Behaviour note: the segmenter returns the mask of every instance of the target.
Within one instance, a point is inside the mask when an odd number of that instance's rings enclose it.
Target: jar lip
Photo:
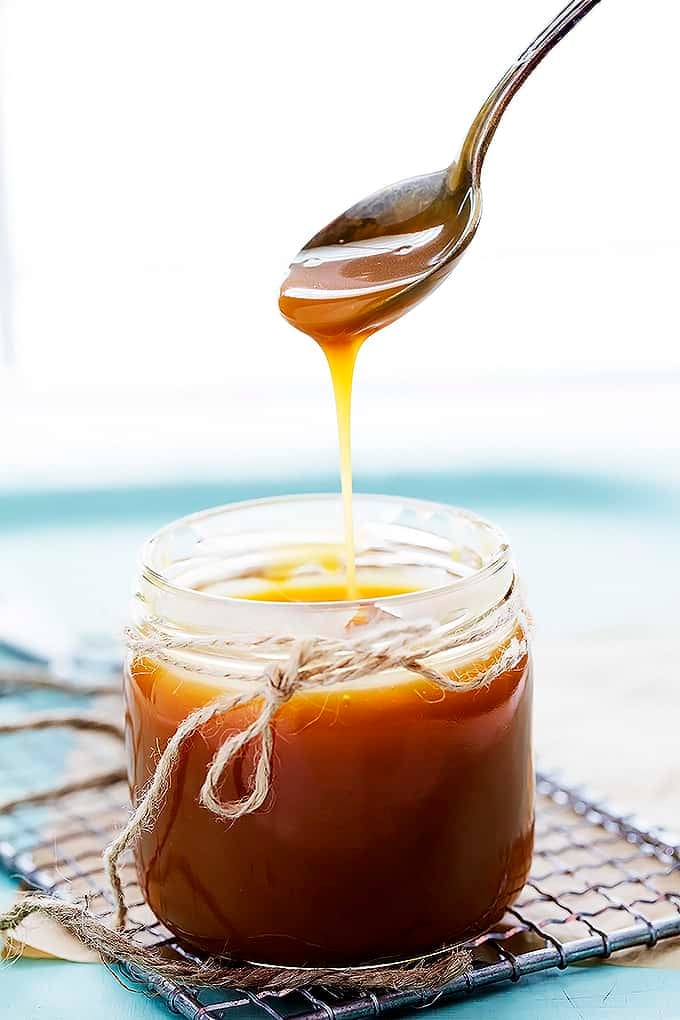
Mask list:
[[[405,593],[351,600],[313,601],[297,600],[293,603],[258,599],[254,604],[275,612],[279,609],[288,611],[293,604],[300,612],[361,608],[377,603],[397,606],[426,600],[434,594],[460,593],[492,576],[510,560],[510,547],[505,533],[493,523],[469,510],[449,504],[419,498],[367,493],[354,493],[353,503],[379,501],[401,507],[448,514],[464,519],[488,532],[496,541],[496,551],[483,566],[469,575],[446,583]],[[143,546],[141,553],[141,574],[146,581],[172,595],[194,597],[205,605],[241,606],[251,600],[231,595],[217,594],[178,584],[166,577],[152,565],[153,554],[159,541],[175,529],[213,518],[256,508],[298,502],[338,502],[341,498],[340,493],[300,493],[258,498],[224,504],[198,511],[174,520],[156,531]]]

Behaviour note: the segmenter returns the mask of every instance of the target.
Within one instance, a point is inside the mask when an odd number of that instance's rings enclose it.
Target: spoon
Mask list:
[[[280,310],[293,325],[320,341],[366,337],[400,316],[439,285],[456,265],[474,237],[482,215],[481,172],[484,158],[499,122],[509,102],[547,53],[595,6],[600,0],[572,0],[512,64],[481,108],[465,138],[458,161],[441,171],[412,178],[387,187],[356,203],[310,239],[291,264],[289,274],[281,289]]]

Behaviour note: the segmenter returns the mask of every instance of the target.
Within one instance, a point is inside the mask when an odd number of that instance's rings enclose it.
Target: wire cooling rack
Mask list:
[[[658,940],[680,934],[680,841],[661,829],[650,827],[545,774],[538,775],[536,844],[531,876],[519,900],[497,928],[471,941],[475,966],[469,974],[426,994],[409,992],[342,996],[322,988],[275,994],[259,994],[224,988],[195,991],[142,971],[122,967],[128,978],[165,1000],[170,1011],[192,1020],[355,1020],[408,1007],[422,1007],[507,980],[518,981],[526,974],[611,954],[633,946],[653,947]],[[44,804],[19,807],[0,815],[0,864],[31,886],[69,899],[87,894],[90,908],[105,921],[112,916],[112,904],[101,866],[100,851],[128,813],[127,789],[122,782],[96,790],[72,794]],[[108,766],[119,759],[120,747],[101,735],[72,737],[52,731],[24,733],[0,739],[0,770],[4,794],[14,795],[35,787],[37,773],[50,776]],[[162,946],[169,952],[187,955],[145,905],[129,860],[124,869],[133,935],[141,944]]]

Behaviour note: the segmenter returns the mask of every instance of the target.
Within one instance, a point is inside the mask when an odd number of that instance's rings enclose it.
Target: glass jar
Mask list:
[[[301,577],[327,569],[310,551],[330,546],[342,532],[342,504],[337,496],[298,496],[236,504],[187,517],[163,529],[146,545],[133,610],[133,629],[142,635],[151,624],[162,636],[184,635],[179,659],[171,666],[150,654],[129,654],[126,672],[127,730],[131,795],[136,802],[150,779],[161,751],[183,719],[227,689],[246,687],[276,655],[235,656],[227,643],[238,635],[340,638],[376,620],[454,622],[464,640],[432,664],[461,682],[451,691],[401,668],[328,687],[296,691],[274,716],[271,783],[262,807],[229,823],[199,804],[199,794],[211,760],[225,737],[253,720],[252,702],[211,720],[187,742],[159,813],[136,847],[136,864],[144,896],[158,918],[187,944],[207,952],[276,965],[343,966],[422,955],[470,936],[497,922],[526,882],[533,842],[533,778],[531,748],[531,666],[512,556],[501,532],[463,510],[416,500],[358,495],[354,502],[358,569],[380,574],[406,570],[415,592],[355,602],[273,602],[244,599],[244,587],[256,600],[259,587],[295,549]],[[247,746],[229,766],[221,791],[225,799],[241,798],[250,786],[257,749]],[[488,667],[489,682],[466,689],[466,678]],[[504,667],[511,641],[520,651]],[[222,638],[216,652],[207,637]],[[237,671],[239,681],[219,679]]]

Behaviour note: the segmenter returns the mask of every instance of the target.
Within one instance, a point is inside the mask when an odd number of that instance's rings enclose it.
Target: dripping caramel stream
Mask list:
[[[336,408],[344,521],[346,597],[351,600],[356,600],[359,596],[357,583],[352,501],[353,489],[351,451],[351,404],[353,377],[357,354],[364,337],[343,340],[319,341],[327,360],[331,374]]]

